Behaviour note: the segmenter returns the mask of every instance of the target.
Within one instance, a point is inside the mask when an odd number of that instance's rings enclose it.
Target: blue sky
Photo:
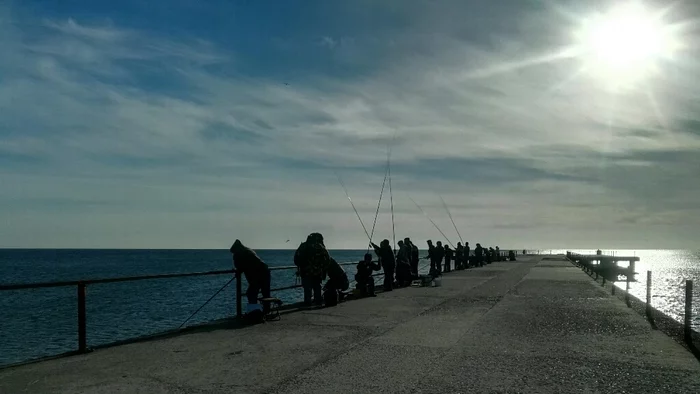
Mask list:
[[[581,67],[592,62],[575,50],[574,33],[588,16],[607,11],[612,2],[536,1],[188,1],[9,1],[0,3],[0,225],[0,247],[226,248],[236,237],[256,248],[293,247],[313,231],[323,232],[331,248],[361,248],[367,240],[334,174],[340,174],[366,223],[372,222],[382,182],[388,146],[392,145],[392,180],[397,237],[409,236],[417,241],[440,236],[408,198],[416,200],[456,244],[457,238],[439,197],[446,200],[463,236],[470,241],[516,248],[695,248],[700,240],[700,125],[697,88],[697,28],[692,21],[699,11],[692,2],[676,2],[663,16],[684,45],[654,73],[632,87],[612,88],[614,81]],[[378,239],[392,237],[388,200],[384,200],[377,226]],[[661,5],[645,2],[652,11]]]

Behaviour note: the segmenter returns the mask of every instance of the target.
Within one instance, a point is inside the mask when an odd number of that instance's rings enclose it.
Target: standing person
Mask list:
[[[324,298],[326,306],[333,306],[337,305],[340,294],[339,293],[348,289],[349,287],[349,281],[347,275],[336,259],[330,258],[330,262],[328,270],[328,275],[329,279],[324,286]]]
[[[493,251],[494,251],[492,247],[487,248],[489,249],[485,249],[484,253],[485,253],[486,264],[490,264],[492,263],[493,255]]]
[[[464,269],[464,248],[460,241],[459,243],[458,241],[457,247],[455,251],[455,270],[459,270]]]
[[[495,250],[496,254],[496,261],[501,261],[503,260],[501,254],[499,246],[496,246]]]
[[[465,268],[469,268],[470,266],[470,253],[471,251],[470,247],[469,242],[465,242],[464,253],[464,266]]]
[[[270,293],[271,275],[268,267],[257,255],[253,250],[244,246],[237,238],[229,250],[232,254],[234,268],[235,268],[237,276],[243,273],[248,283],[248,287],[246,294],[248,300],[248,304],[252,305],[257,304],[258,298],[258,294],[261,293],[263,298],[270,298]],[[269,304],[264,303],[263,312],[266,316],[269,311]]]
[[[475,255],[475,266],[480,267],[484,266],[483,255],[484,251],[480,243],[477,243],[474,251]]]
[[[372,254],[366,253],[362,261],[358,262],[357,268],[357,272],[355,276],[356,286],[359,290],[362,297],[370,296],[375,297],[375,283],[371,273],[374,271],[379,271],[381,268],[379,264],[372,261]]]
[[[307,306],[312,304],[312,292],[313,294],[313,303],[319,306],[323,304],[321,283],[325,279],[330,262],[330,257],[323,243],[323,236],[319,233],[312,233],[307,237],[307,241],[301,244],[295,254],[294,260],[299,270],[299,274],[302,280],[302,285],[304,289],[304,302]]]
[[[428,240],[427,242],[428,246],[428,257],[430,260],[431,264],[430,268],[431,274],[435,271],[436,271],[436,267],[437,255],[435,246],[433,245],[432,240]]]
[[[409,240],[411,247],[411,268],[412,274],[414,279],[417,279],[419,274],[418,272],[419,268],[419,262],[420,258],[419,251],[418,247],[414,244]]]
[[[380,244],[382,246],[378,246],[372,242],[372,245],[378,257],[384,272],[384,291],[393,291],[393,281],[396,264],[394,253],[391,247],[388,239],[384,239]]]
[[[436,259],[436,269],[439,275],[442,271],[442,262],[445,256],[445,250],[443,246],[441,241],[437,241],[435,249]]]
[[[451,272],[451,262],[453,258],[454,250],[450,248],[449,244],[444,246],[445,260],[445,266],[444,271],[447,272]]]
[[[410,257],[410,246],[403,241],[398,241],[399,248],[396,260],[396,281],[399,287],[410,285],[411,280]]]

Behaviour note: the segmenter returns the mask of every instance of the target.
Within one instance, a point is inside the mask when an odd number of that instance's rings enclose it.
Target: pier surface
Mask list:
[[[307,310],[283,315],[281,321],[245,328],[218,328],[162,339],[113,347],[85,354],[0,370],[0,393],[329,393],[333,392],[380,393],[700,393],[700,364],[694,356],[663,333],[653,330],[643,318],[607,292],[561,256],[522,257],[522,261],[496,263],[480,268],[444,274],[442,287],[400,289],[371,298],[346,302],[332,308]]]

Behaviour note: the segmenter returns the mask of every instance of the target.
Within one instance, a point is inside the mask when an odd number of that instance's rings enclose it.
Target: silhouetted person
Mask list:
[[[430,267],[431,275],[435,270],[436,272],[436,264],[437,258],[436,249],[432,242],[432,240],[428,240],[427,242],[428,246],[428,257],[430,260],[431,265]]]
[[[384,272],[384,291],[393,291],[393,282],[396,265],[394,253],[390,245],[389,240],[385,239],[380,243],[381,247],[376,245],[377,244],[371,243],[379,259]]]
[[[474,251],[475,255],[475,266],[480,267],[484,266],[484,251],[480,243],[477,243]]]
[[[460,241],[458,243],[455,252],[455,270],[460,270],[464,268],[464,248]]]
[[[420,257],[418,247],[414,244],[412,242],[409,238],[405,238],[404,242],[409,244],[410,250],[410,257],[411,273],[413,278],[418,278],[418,269]]]
[[[328,275],[329,279],[324,286],[324,298],[326,306],[333,306],[337,305],[339,297],[339,292],[347,290],[349,287],[349,281],[347,275],[343,269],[334,258],[330,258],[330,262],[328,270]]]
[[[470,247],[469,242],[465,242],[464,253],[464,266],[465,268],[469,268],[471,264],[470,263],[471,257],[470,259],[470,254],[471,250]]]
[[[489,264],[492,262],[493,256],[493,248],[490,247],[484,251],[485,253],[485,255],[486,263]]]
[[[510,250],[508,254],[509,258],[509,261],[516,261],[515,252],[512,250]]]
[[[445,250],[443,246],[441,241],[437,241],[435,249],[436,259],[436,269],[439,275],[442,271],[442,262],[445,256]]]
[[[403,241],[398,242],[399,249],[397,253],[396,266],[396,281],[399,287],[409,286],[412,280],[410,261],[410,256],[411,252],[410,245]]]
[[[323,238],[321,234],[317,233],[312,233],[307,237],[307,241],[301,244],[295,254],[294,261],[298,268],[304,290],[304,303],[311,306],[312,302],[311,296],[313,291],[313,302],[317,305],[323,305],[321,282],[325,279],[330,262],[330,257],[323,243]]]
[[[451,272],[451,262],[453,258],[454,252],[453,248],[452,250],[449,245],[445,245],[444,247],[445,259],[444,257],[445,264],[444,271],[447,272]]]
[[[358,262],[357,268],[357,272],[355,276],[356,286],[360,291],[360,296],[375,296],[375,283],[371,273],[374,271],[379,271],[381,268],[379,264],[372,262],[372,254],[366,253],[362,261]]]
[[[496,257],[496,261],[502,261],[502,258],[499,246],[496,246],[495,249]]]
[[[229,250],[232,254],[234,268],[238,275],[243,274],[248,282],[248,286],[246,293],[248,304],[257,304],[258,298],[258,294],[261,293],[263,298],[270,298],[270,293],[271,275],[268,267],[257,255],[253,250],[244,246],[237,238]],[[269,303],[263,303],[263,313],[266,315],[269,311]]]

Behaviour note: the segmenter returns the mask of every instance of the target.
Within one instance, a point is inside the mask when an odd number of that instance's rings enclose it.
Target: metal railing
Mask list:
[[[86,290],[88,285],[146,280],[189,277],[220,275],[234,275],[236,282],[236,317],[242,317],[242,284],[241,275],[237,275],[236,269],[222,270],[200,272],[164,274],[110,278],[88,279],[80,280],[47,282],[12,284],[0,285],[0,291],[8,291],[25,290],[43,288],[76,287],[77,300],[78,353],[88,352],[87,337]],[[276,288],[272,288],[270,292],[276,292],[303,287],[300,283],[294,285]],[[297,266],[278,266],[274,267],[269,267],[270,271],[289,270],[297,269]],[[344,263],[338,263],[342,266],[357,264],[353,262],[346,262]],[[380,276],[384,273],[379,273],[372,276]]]
[[[180,273],[136,276],[109,278],[88,279],[64,281],[10,284],[0,285],[0,291],[7,291],[26,290],[44,288],[76,287],[77,301],[77,307],[78,353],[84,353],[89,350],[87,342],[87,320],[86,305],[87,299],[86,292],[88,285],[122,282],[175,278],[221,275],[234,275],[236,283],[236,318],[242,317],[243,297],[241,275],[237,275],[237,270],[231,269],[229,270],[219,270],[202,272]],[[276,292],[294,289],[303,288],[302,284],[271,288],[270,292]],[[269,267],[270,271],[291,270],[297,269],[297,266],[276,266]],[[422,263],[419,267],[419,272],[429,264],[426,258],[421,258]],[[355,262],[338,263],[342,266],[355,265]],[[375,277],[384,276],[384,271],[371,275]],[[505,261],[507,253],[502,251],[501,261]],[[350,280],[351,285],[356,281]]]
[[[645,302],[631,295],[630,284],[636,272],[634,272],[634,261],[630,261],[630,265],[627,269],[629,273],[622,275],[625,277],[624,302],[629,307],[633,307],[632,296],[638,302],[643,304],[643,312],[646,317],[652,326],[656,327],[655,316],[660,315],[672,320],[677,321],[666,313],[655,310],[652,301],[652,271],[646,270],[646,299]],[[686,279],[684,282],[684,299],[683,322],[676,322],[682,326],[682,333],[679,337],[688,347],[694,355],[700,359],[700,351],[697,347],[695,342],[696,338],[695,330],[693,328],[693,280]],[[570,253],[568,257],[575,264],[597,281],[599,276],[595,265],[588,261],[578,259],[581,255]],[[613,279],[610,285],[612,295],[616,295],[616,288],[615,284],[616,280]],[[606,281],[605,276],[602,276],[602,286],[606,286]],[[670,335],[675,336],[673,332],[665,332]]]

